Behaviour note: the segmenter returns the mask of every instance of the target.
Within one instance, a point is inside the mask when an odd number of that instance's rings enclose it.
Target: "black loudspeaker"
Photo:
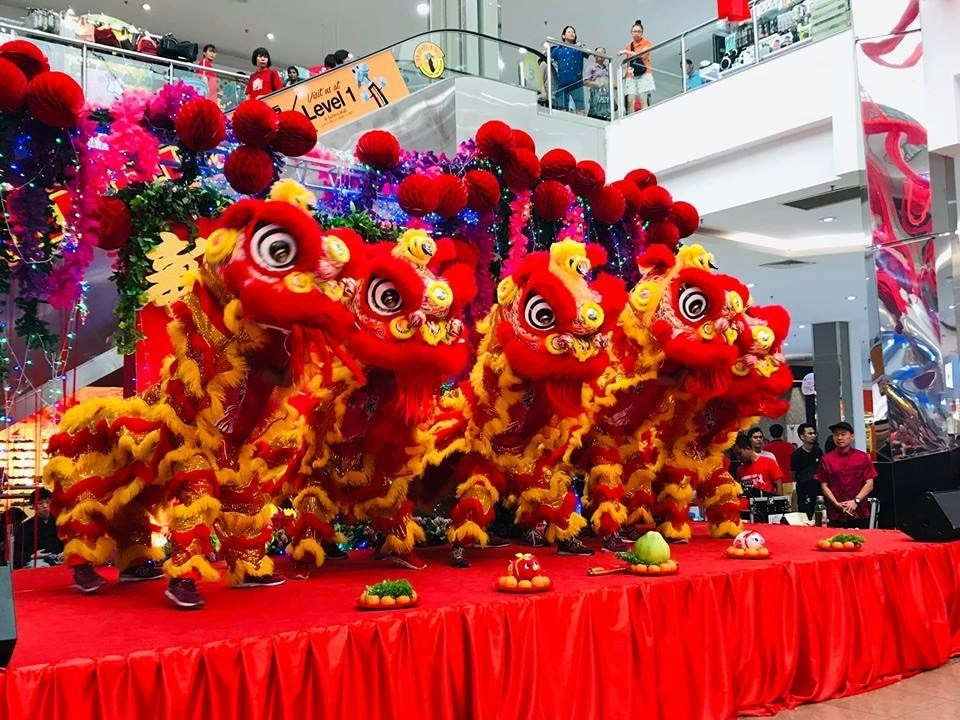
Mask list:
[[[5,668],[9,663],[17,641],[16,621],[14,612],[11,573],[12,569],[9,564],[1,564],[0,569],[0,668]]]
[[[960,540],[960,490],[925,492],[921,497],[900,527],[903,532],[916,540],[932,542],[943,542]]]

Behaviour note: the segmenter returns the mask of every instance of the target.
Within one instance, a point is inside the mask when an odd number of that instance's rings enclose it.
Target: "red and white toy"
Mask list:
[[[728,547],[726,552],[729,557],[737,559],[760,559],[769,557],[771,553],[765,544],[765,539],[759,532],[753,531],[743,531],[736,536],[731,546]]]
[[[508,563],[506,574],[498,578],[497,585],[498,590],[509,592],[539,592],[549,589],[552,585],[550,578],[543,574],[541,566],[536,557],[530,553],[517,553],[513,559]]]

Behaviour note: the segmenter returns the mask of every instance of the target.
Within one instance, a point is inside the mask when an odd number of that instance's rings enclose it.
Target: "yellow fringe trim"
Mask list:
[[[574,538],[587,526],[587,520],[577,513],[573,513],[570,517],[566,528],[560,528],[552,523],[548,524],[545,533],[545,537],[548,542],[553,544]]]
[[[416,543],[421,542],[425,542],[425,534],[423,530],[417,523],[409,519],[406,523],[406,535],[405,539],[401,539],[393,534],[388,534],[381,549],[382,553],[392,553],[400,555],[407,555],[412,551]]]
[[[222,525],[223,529],[229,534],[236,535],[258,532],[270,524],[273,514],[273,505],[267,505],[254,515],[250,515],[225,511],[221,512],[217,521],[218,527]]]
[[[239,585],[248,577],[265,577],[273,574],[274,570],[274,565],[272,559],[268,556],[264,556],[260,561],[258,566],[244,560],[237,561],[229,570],[229,574],[228,579],[231,585]]]
[[[651,525],[655,521],[649,508],[642,506],[632,511],[629,515],[625,524],[630,525]]]
[[[708,522],[708,527],[709,533],[712,538],[735,538],[743,529],[743,525],[742,521],[734,522],[727,520],[715,525]]]
[[[486,477],[475,473],[457,487],[455,493],[457,498],[462,498],[466,496],[469,491],[473,490],[478,493],[484,493],[488,496],[490,505],[495,505],[499,499],[499,493]],[[470,497],[478,497],[475,494]]]
[[[313,557],[313,562],[318,569],[324,564],[326,556],[321,544],[312,538],[304,538],[287,546],[286,550],[294,561],[301,562],[306,562],[308,555]]]
[[[84,541],[80,539],[73,539],[68,541],[65,545],[63,554],[65,560],[74,557],[80,557],[92,564],[97,565],[101,565],[105,564],[112,554],[116,546],[115,541],[109,537],[101,537],[96,540],[93,548]]]
[[[114,519],[121,508],[133,501],[142,491],[144,484],[141,480],[135,480],[130,483],[117,489],[111,497],[108,503],[103,504],[96,500],[88,500],[78,503],[69,509],[60,513],[55,521],[59,528],[73,520],[77,520],[81,522],[87,522],[91,518],[99,515],[108,520]]]
[[[204,495],[189,505],[174,505],[170,511],[170,528],[177,529],[178,523],[199,518],[199,522],[210,526],[220,513],[221,505],[218,499]]]
[[[167,576],[171,578],[178,578],[188,574],[192,571],[198,571],[202,579],[213,582],[219,580],[220,575],[212,566],[206,558],[198,555],[194,555],[185,563],[181,565],[175,565],[172,560],[167,560],[164,564],[163,568]]]
[[[468,520],[458,527],[451,526],[448,530],[447,535],[448,542],[453,543],[461,543],[466,544],[472,541],[485,548],[489,541],[489,537],[488,533],[473,521]]]
[[[591,517],[591,522],[594,532],[599,532],[602,519],[605,513],[610,516],[617,524],[622,526],[628,520],[628,513],[625,507],[618,501],[612,502],[606,501],[601,503],[595,510]]]
[[[670,522],[663,522],[656,528],[664,537],[667,541],[674,542],[680,542],[687,543],[691,538],[692,532],[689,524],[685,522],[679,531]]]
[[[116,561],[116,565],[119,571],[123,571],[128,568],[136,565],[145,560],[156,562],[164,560],[165,554],[163,548],[149,546],[133,545],[128,547],[118,554]]]
[[[668,500],[673,500],[676,505],[684,507],[688,506],[695,494],[693,487],[688,484],[682,485],[673,483],[669,483],[662,488],[655,498],[659,502],[664,502]]]
[[[704,508],[708,509],[718,504],[729,502],[736,502],[742,494],[742,490],[738,483],[725,483],[716,487],[711,495],[702,497]]]

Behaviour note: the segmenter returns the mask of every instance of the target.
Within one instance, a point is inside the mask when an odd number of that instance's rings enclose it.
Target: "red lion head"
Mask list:
[[[736,394],[742,405],[741,413],[746,416],[762,415],[776,417],[784,413],[789,403],[782,397],[793,385],[793,375],[782,352],[783,343],[789,333],[789,315],[783,307],[773,305],[748,307],[742,316],[741,322],[744,327],[739,338],[740,355],[732,366]]]

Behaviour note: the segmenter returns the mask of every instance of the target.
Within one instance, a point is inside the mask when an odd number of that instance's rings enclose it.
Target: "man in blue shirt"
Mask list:
[[[698,69],[697,70],[692,59],[687,58],[686,63],[687,85],[686,84],[687,90],[701,86],[704,84],[703,80]]]

